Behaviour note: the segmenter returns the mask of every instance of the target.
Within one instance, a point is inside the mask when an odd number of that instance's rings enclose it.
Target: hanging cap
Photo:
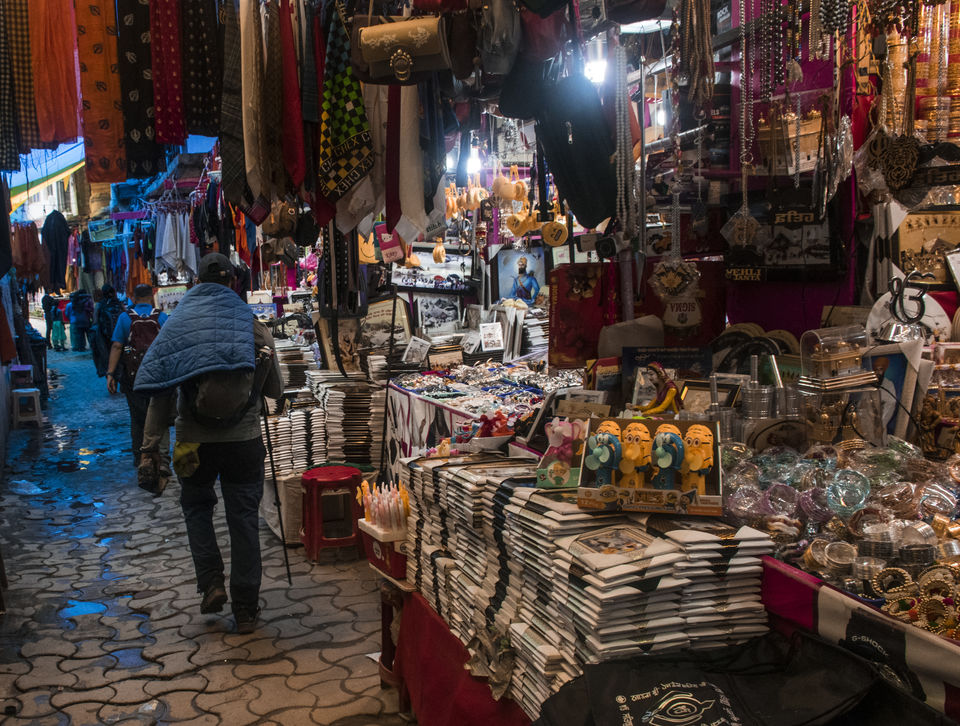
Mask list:
[[[219,253],[208,253],[202,257],[200,261],[198,277],[201,282],[212,282],[226,284],[235,276],[235,272],[234,267],[227,257]]]

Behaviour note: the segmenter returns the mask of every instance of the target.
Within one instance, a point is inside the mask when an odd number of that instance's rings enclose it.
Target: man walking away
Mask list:
[[[73,351],[81,352],[86,350],[86,344],[92,321],[94,310],[92,297],[85,289],[80,289],[71,295],[70,301],[65,308],[65,315],[70,325],[70,331],[71,347]]]
[[[200,613],[220,612],[227,600],[223,562],[213,523],[213,513],[218,500],[214,486],[219,477],[231,544],[230,599],[238,633],[250,633],[256,628],[262,572],[259,535],[259,505],[263,490],[263,468],[266,451],[261,439],[260,416],[263,395],[279,399],[284,389],[270,333],[230,286],[236,273],[227,258],[218,253],[209,253],[200,260],[199,283],[185,295],[145,357],[136,382],[136,391],[153,396],[148,414],[141,470],[157,471],[153,447],[170,416],[174,398],[169,392],[178,389],[174,467],[182,483],[181,502],[197,578],[198,591],[203,593]]]
[[[47,291],[41,299],[41,303],[46,329],[46,344],[48,349],[53,348],[51,338],[53,327],[55,311],[58,312],[56,299]]]
[[[150,397],[134,390],[133,384],[140,364],[168,317],[165,313],[154,309],[152,286],[145,284],[135,286],[133,307],[119,315],[112,333],[112,343],[106,374],[109,393],[115,394],[119,388],[126,397],[131,419],[131,444],[135,467],[139,467],[144,428]],[[167,477],[171,476],[169,454],[169,431],[159,447],[161,470]]]
[[[102,296],[95,308],[91,346],[98,377],[104,377],[108,369],[112,338],[119,317],[125,310],[125,306],[118,298],[115,290],[112,285],[106,284],[101,288]]]

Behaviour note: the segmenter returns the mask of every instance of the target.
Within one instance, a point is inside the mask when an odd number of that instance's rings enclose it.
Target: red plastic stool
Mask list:
[[[301,479],[303,502],[303,522],[300,534],[307,558],[314,561],[318,559],[320,550],[325,548],[355,546],[361,557],[365,555],[357,521],[363,517],[363,507],[357,500],[357,493],[363,479],[362,471],[350,466],[325,466],[306,471]]]

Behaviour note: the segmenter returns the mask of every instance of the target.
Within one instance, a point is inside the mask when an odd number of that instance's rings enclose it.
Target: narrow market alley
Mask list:
[[[51,353],[49,360],[51,388],[44,425],[10,431],[0,494],[0,545],[10,586],[3,592],[7,612],[0,617],[0,724],[24,724],[255,724],[355,726],[399,723],[396,691],[381,689],[375,653],[380,650],[379,599],[375,574],[354,552],[330,551],[324,563],[307,562],[300,547],[289,549],[294,585],[287,586],[280,540],[261,524],[264,571],[259,628],[249,635],[236,635],[229,607],[214,615],[202,615],[175,479],[158,499],[138,488],[130,454],[128,409],[122,396],[109,397],[104,380],[96,377],[89,353]],[[230,567],[222,505],[217,508],[221,546]]]

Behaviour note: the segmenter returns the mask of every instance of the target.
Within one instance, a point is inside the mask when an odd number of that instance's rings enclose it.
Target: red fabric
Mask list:
[[[400,675],[409,693],[412,707],[420,726],[528,726],[531,722],[516,703],[508,699],[494,702],[488,683],[471,675],[463,667],[469,657],[467,650],[419,593],[412,593],[404,604],[394,664],[394,672]]]
[[[400,175],[399,162],[401,95],[401,87],[397,85],[390,85],[388,93],[388,108],[385,171],[386,218],[388,232],[392,233],[399,222],[402,215],[402,209],[399,195]]]
[[[960,306],[960,297],[956,291],[948,290],[943,291],[933,291],[928,293],[943,309],[947,317],[952,321],[955,314]]]
[[[293,11],[288,0],[281,0],[280,7],[281,20],[280,26],[283,92],[283,132],[282,145],[284,165],[295,188],[299,188],[305,179],[305,147],[303,131],[303,119],[298,64],[292,26]]]
[[[29,30],[38,132],[42,143],[54,148],[60,143],[74,140],[80,135],[79,86],[74,4],[69,0],[46,0],[29,3]],[[14,29],[20,33],[24,29]]]
[[[180,24],[180,0],[150,0],[151,41],[152,47],[152,71],[154,95],[156,142],[168,144],[183,144],[186,139],[186,126],[182,84],[182,70]]]
[[[809,632],[817,632],[816,620],[817,610],[817,594],[822,581],[811,575],[769,557],[764,557],[761,595],[764,606],[770,615],[779,617],[793,625]]]
[[[6,364],[17,358],[17,352],[11,328],[6,316],[6,311],[3,305],[0,305],[0,364]]]

